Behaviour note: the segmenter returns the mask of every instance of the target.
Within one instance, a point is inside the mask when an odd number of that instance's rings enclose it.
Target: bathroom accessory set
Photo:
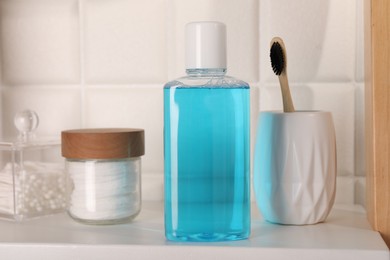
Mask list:
[[[194,22],[186,25],[186,76],[166,83],[164,89],[164,175],[165,197],[164,201],[165,235],[169,241],[227,241],[245,239],[250,236],[250,88],[247,83],[226,75],[226,26],[219,22]],[[144,153],[144,133],[143,129],[123,128],[80,129],[62,131],[62,154],[65,159],[65,169],[47,164],[32,164],[25,159],[30,148],[44,152],[48,149],[60,147],[58,143],[37,143],[31,134],[38,124],[38,119],[33,111],[25,111],[14,119],[21,135],[16,143],[0,143],[0,150],[4,169],[10,171],[9,175],[0,175],[8,180],[0,180],[0,217],[19,219],[67,210],[70,216],[77,221],[88,224],[114,224],[128,222],[138,215],[141,209],[141,157]],[[336,164],[336,144],[332,113],[323,111],[303,111],[295,110],[288,85],[286,49],[282,39],[277,37],[271,40],[270,54],[272,68],[279,79],[283,102],[283,111],[260,111],[257,128],[254,161],[254,188],[258,207],[265,219],[271,223],[300,225],[313,224],[324,221],[332,208],[335,196]],[[35,198],[29,193],[30,189],[45,191],[40,198]],[[8,188],[11,195],[5,199],[4,192]],[[34,171],[51,171],[50,175],[43,172],[35,175]],[[18,194],[12,199],[12,193]],[[36,170],[28,170],[30,166]]]

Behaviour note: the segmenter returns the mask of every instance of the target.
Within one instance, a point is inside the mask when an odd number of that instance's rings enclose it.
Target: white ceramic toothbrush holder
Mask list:
[[[260,112],[258,123],[254,162],[254,187],[257,204],[264,218],[269,222],[281,224],[300,225],[313,224],[325,221],[333,205],[335,197],[337,164],[336,159],[336,141],[333,120],[330,112],[318,111],[299,111],[287,113],[275,111]]]

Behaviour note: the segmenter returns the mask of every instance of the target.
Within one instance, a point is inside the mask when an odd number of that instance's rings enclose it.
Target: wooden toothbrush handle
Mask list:
[[[287,74],[283,72],[278,76],[281,88],[283,104],[283,108],[284,112],[293,112],[295,111],[290,91],[288,82],[287,75]]]

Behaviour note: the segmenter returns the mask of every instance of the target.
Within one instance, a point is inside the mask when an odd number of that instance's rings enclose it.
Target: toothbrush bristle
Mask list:
[[[285,62],[283,50],[281,46],[278,42],[274,42],[271,47],[270,54],[272,68],[275,74],[279,76],[283,71],[284,67],[284,62]]]

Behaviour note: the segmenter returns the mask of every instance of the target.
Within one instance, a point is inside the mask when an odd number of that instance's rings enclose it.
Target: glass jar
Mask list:
[[[127,222],[137,216],[141,208],[141,157],[144,153],[144,131],[141,129],[77,129],[77,130],[62,131],[62,154],[66,159],[66,170],[68,177],[68,188],[70,195],[70,201],[68,210],[68,214],[77,221],[89,224],[114,224]]]

